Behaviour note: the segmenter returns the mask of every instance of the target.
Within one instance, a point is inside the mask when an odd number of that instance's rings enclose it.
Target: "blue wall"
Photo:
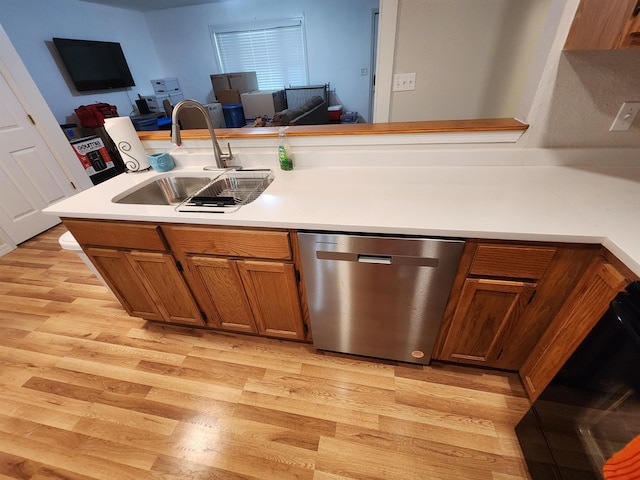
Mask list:
[[[209,74],[219,73],[209,29],[210,25],[234,24],[288,18],[304,17],[307,46],[310,85],[329,83],[346,110],[357,111],[366,119],[369,107],[369,86],[371,70],[372,26],[373,10],[378,8],[379,0],[235,0],[226,2],[150,12],[146,16],[148,25],[158,57],[166,76],[178,78],[184,91],[189,92],[198,101],[210,101],[214,99]],[[367,69],[367,75],[360,75],[363,68]]]
[[[204,103],[212,101],[213,95],[209,75],[218,72],[208,25],[239,23],[271,19],[305,16],[310,84],[330,83],[345,109],[357,111],[366,118],[368,114],[372,11],[378,6],[378,0],[241,0],[143,13],[73,0],[0,0],[0,21],[59,123],[69,123],[74,109],[81,105],[100,101],[115,104],[121,115],[128,115],[138,94],[150,95],[153,91],[149,80],[177,76],[185,96]],[[127,90],[81,94],[69,87],[56,61],[57,56],[50,45],[52,37],[61,37],[120,42],[137,85]],[[368,70],[367,76],[360,75],[363,68]]]
[[[26,1],[0,0],[0,22],[37,85],[59,123],[67,123],[68,118],[79,105],[100,101],[115,104],[118,108],[120,115],[127,115],[132,111],[129,97],[135,100],[138,89],[150,90],[149,79],[162,77],[163,74],[142,13],[71,0],[30,0]],[[91,40],[102,40],[120,42],[137,86],[128,91],[102,92],[82,94],[71,90],[60,70],[56,62],[57,54],[50,43],[53,37],[77,38]]]

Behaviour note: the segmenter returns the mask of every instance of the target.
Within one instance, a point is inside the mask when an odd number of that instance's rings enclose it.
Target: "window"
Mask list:
[[[228,26],[214,26],[210,27],[221,73],[248,71],[256,71],[259,90],[268,90],[281,89],[289,85],[304,85],[308,84],[306,53],[304,37],[303,19],[299,18],[256,24]]]

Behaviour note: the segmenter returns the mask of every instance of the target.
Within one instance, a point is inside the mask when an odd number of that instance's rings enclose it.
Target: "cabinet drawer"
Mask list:
[[[158,226],[151,224],[144,224],[125,222],[95,221],[64,219],[64,223],[80,245],[85,246],[96,246],[157,251],[167,251],[160,234]]]
[[[555,247],[542,247],[489,244],[478,244],[469,273],[475,275],[515,278],[541,279],[557,250]]]
[[[287,231],[279,231],[240,229],[229,229],[209,227],[163,226],[163,230],[173,250],[186,254],[203,254],[230,257],[259,258],[281,260],[290,260],[292,257],[289,234]]]

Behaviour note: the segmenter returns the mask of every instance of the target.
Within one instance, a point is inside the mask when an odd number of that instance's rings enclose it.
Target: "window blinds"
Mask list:
[[[307,71],[303,24],[302,19],[290,19],[265,24],[239,25],[228,27],[211,27],[215,48],[222,73],[249,71],[256,71],[259,90],[268,90],[281,89],[289,85],[307,85]]]

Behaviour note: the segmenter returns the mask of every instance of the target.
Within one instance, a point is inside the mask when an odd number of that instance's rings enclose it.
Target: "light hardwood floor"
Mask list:
[[[529,405],[517,375],[443,364],[422,367],[319,352],[305,344],[185,328],[168,327],[129,317],[74,253],[60,250],[56,239],[66,230],[60,225],[0,258],[0,479],[166,479],[297,479],[338,480],[485,479],[512,480],[529,478],[513,429]]]

